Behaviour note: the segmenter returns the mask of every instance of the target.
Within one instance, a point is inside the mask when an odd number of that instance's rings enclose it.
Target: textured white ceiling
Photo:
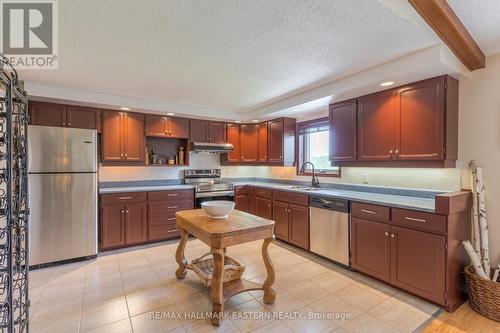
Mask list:
[[[448,2],[452,8],[484,53],[488,55],[500,52],[500,0],[448,0]]]
[[[249,111],[358,71],[375,66],[435,44],[435,40],[424,33],[376,0],[274,0],[270,1],[226,0],[126,0],[59,0],[59,71],[23,71],[22,78],[29,82],[147,99],[189,104],[224,111]]]

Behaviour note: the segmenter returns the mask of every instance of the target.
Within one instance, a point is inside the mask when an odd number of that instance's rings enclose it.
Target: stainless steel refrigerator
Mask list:
[[[96,255],[97,251],[97,135],[95,130],[65,128],[41,126],[29,126],[28,154],[29,182],[30,222],[29,241],[30,265],[37,265]]]

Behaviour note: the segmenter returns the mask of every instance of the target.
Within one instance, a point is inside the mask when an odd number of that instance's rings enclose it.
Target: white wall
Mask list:
[[[362,184],[368,178],[368,185],[386,186],[417,189],[425,189],[443,191],[451,191],[460,189],[460,169],[425,169],[391,168],[342,168],[342,178],[320,177],[320,182]],[[242,177],[253,177],[287,179],[310,181],[311,177],[297,176],[295,167],[242,166],[220,166],[218,155],[214,154],[190,154],[190,168],[221,168],[223,177],[237,178]],[[175,179],[182,178],[182,171],[188,167],[105,167],[101,166],[99,170],[99,181],[153,180],[158,179]]]
[[[486,188],[486,206],[488,218],[491,254],[490,258],[496,265],[500,259],[500,137],[500,53],[486,58],[486,69],[476,71],[471,78],[460,80],[459,151],[459,158],[465,166],[462,173],[462,183],[464,187],[470,188],[470,172],[466,166],[471,159],[475,159],[477,164],[483,168],[484,180]]]

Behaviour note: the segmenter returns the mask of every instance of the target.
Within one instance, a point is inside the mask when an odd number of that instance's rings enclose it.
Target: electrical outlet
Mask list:
[[[369,184],[369,180],[368,173],[363,173],[362,176],[362,180],[363,184]]]

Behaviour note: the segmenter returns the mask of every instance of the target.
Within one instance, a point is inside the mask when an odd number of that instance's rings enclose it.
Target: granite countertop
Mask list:
[[[249,181],[244,181],[242,182],[234,182],[235,186],[249,185],[253,186],[273,189],[293,192],[307,194],[313,196],[321,196],[333,198],[341,198],[350,200],[360,202],[384,205],[399,208],[403,208],[427,212],[435,212],[435,198],[425,198],[399,195],[395,195],[379,193],[375,193],[327,188],[323,188],[311,191],[310,190],[296,189],[290,188],[290,185],[280,183]]]
[[[312,191],[304,189],[290,188],[296,184],[292,180],[289,184],[282,182],[242,180],[227,180],[231,182],[236,186],[248,185],[253,186],[292,192],[306,194],[313,196],[321,196],[333,198],[341,198],[359,202],[384,205],[392,207],[409,209],[427,212],[435,212],[435,198],[431,195],[427,195],[422,197],[418,196],[419,191],[412,190],[416,195],[403,195],[393,194],[399,192],[389,188],[388,193],[383,193],[368,191],[364,191],[362,186],[356,191],[353,187],[345,186],[346,189],[325,187]],[[167,190],[193,189],[193,185],[188,185],[176,183],[171,183],[160,181],[150,181],[146,183],[136,182],[125,182],[122,184],[100,184],[99,191],[100,194],[112,193],[135,192],[160,191]],[[409,192],[403,190],[401,193]]]

